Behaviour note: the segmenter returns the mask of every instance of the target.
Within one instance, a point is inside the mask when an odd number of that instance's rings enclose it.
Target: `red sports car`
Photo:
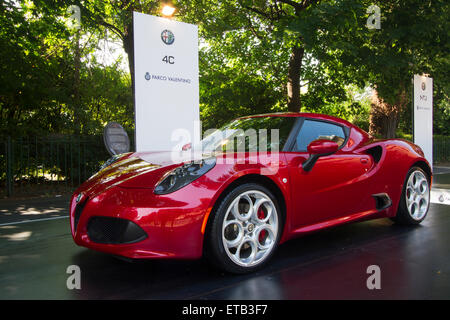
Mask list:
[[[377,140],[349,122],[327,115],[303,113],[282,113],[250,116],[237,119],[206,137],[200,144],[175,152],[161,152],[129,153],[114,157],[106,162],[102,169],[79,187],[72,196],[70,207],[71,230],[75,243],[88,248],[132,259],[142,258],[157,259],[164,258],[195,259],[206,255],[213,264],[229,272],[244,273],[258,269],[268,262],[279,244],[303,234],[349,222],[388,217],[401,224],[418,224],[426,217],[429,206],[432,171],[420,147],[403,139]]]

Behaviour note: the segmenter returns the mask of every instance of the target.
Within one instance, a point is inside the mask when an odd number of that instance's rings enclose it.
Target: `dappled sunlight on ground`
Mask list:
[[[4,214],[9,215],[13,214],[26,215],[38,215],[43,214],[60,213],[65,209],[67,208],[63,207],[54,207],[46,209],[31,207],[27,208],[23,206],[19,206],[15,208],[11,210],[12,209],[4,209],[0,210],[1,213]]]
[[[6,226],[0,226],[0,239],[5,239],[9,241],[24,241],[30,239],[31,235],[32,235],[32,231],[26,230],[22,230],[16,226],[13,226],[10,225]]]
[[[20,206],[15,209],[15,213],[17,213],[21,215],[37,215],[42,214],[57,213],[61,213],[59,212],[65,208],[53,208],[44,210],[40,210],[36,208],[31,207],[29,208],[25,208],[24,206]],[[14,214],[5,209],[1,210],[0,211],[0,212],[9,215]]]
[[[34,199],[16,200],[0,200],[0,225],[4,224],[46,218],[53,218],[68,215],[68,211],[70,196],[66,196],[62,197],[55,197]]]
[[[0,238],[7,239],[11,241],[22,241],[27,240],[31,237],[32,233],[31,231],[25,231],[23,232],[22,232],[11,234],[4,235],[0,234]]]

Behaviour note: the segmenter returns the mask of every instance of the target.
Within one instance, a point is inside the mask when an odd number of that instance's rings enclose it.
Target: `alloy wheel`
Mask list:
[[[406,207],[411,218],[417,221],[421,220],[426,214],[428,209],[429,199],[430,195],[429,190],[429,186],[428,181],[424,174],[420,170],[415,170],[408,178],[405,197],[406,201]]]
[[[241,266],[246,267],[256,266],[261,263],[268,257],[275,246],[278,232],[278,218],[276,206],[269,196],[260,191],[255,190],[251,190],[239,194],[231,203],[228,207],[224,217],[222,228],[222,239],[223,245],[228,256],[233,262]]]

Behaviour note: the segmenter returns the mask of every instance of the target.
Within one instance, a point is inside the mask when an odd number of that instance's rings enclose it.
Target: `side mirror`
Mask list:
[[[302,165],[304,171],[310,171],[316,162],[319,157],[330,155],[334,153],[339,149],[339,145],[333,141],[322,139],[318,139],[320,140],[315,140],[310,143],[307,148],[308,152],[310,156]]]

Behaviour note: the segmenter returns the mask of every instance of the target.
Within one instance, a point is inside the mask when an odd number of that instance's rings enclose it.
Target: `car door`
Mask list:
[[[318,120],[305,118],[300,120],[300,124],[289,151],[285,153],[289,168],[291,192],[293,203],[294,214],[291,220],[291,228],[295,229],[350,215],[361,210],[360,201],[365,201],[368,196],[367,191],[360,187],[364,175],[372,165],[371,157],[361,154],[356,154],[342,150],[347,142],[350,132],[350,128],[331,121]],[[320,157],[310,171],[303,170],[302,164],[309,156],[307,149],[309,143],[318,139],[327,139],[337,142],[339,146],[338,151],[331,155]]]

